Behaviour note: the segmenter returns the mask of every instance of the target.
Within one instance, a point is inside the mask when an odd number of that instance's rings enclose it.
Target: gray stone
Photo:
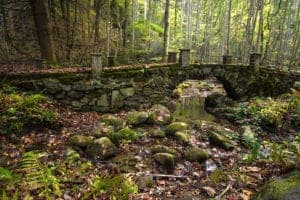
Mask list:
[[[105,107],[109,107],[108,97],[107,94],[105,94],[101,95],[101,97],[96,101],[96,105],[99,106]]]
[[[209,140],[210,144],[217,146],[226,150],[232,150],[234,149],[234,145],[232,141],[223,135],[219,134],[215,132],[211,131],[209,134]]]
[[[153,187],[154,183],[153,176],[147,175],[142,176],[138,177],[138,178],[136,182],[139,189],[139,190],[143,190],[147,188]]]
[[[45,87],[50,94],[56,94],[62,90],[61,85],[59,81],[55,79],[47,79],[43,81],[45,82],[44,83]]]
[[[298,82],[295,82],[293,88],[297,90],[298,91],[300,91],[300,82],[296,81]]]
[[[86,147],[92,143],[94,138],[90,136],[80,135],[74,135],[76,136],[72,136],[70,139],[70,144],[75,146],[82,147]]]
[[[178,131],[183,131],[187,129],[188,127],[188,125],[186,123],[182,122],[174,122],[169,125],[167,127],[165,131],[167,135],[173,135]]]
[[[173,149],[164,145],[155,145],[151,150],[152,154],[163,153],[168,153],[174,155],[178,154],[177,153],[176,150]]]
[[[166,125],[170,123],[171,119],[171,111],[170,113],[169,109],[162,105],[158,104],[155,104],[149,111],[149,122],[154,123],[160,125]]]
[[[84,104],[78,101],[72,101],[71,104],[73,108],[77,108],[77,109],[82,107],[83,105]]]
[[[165,138],[166,137],[166,133],[163,131],[159,129],[152,129],[151,131],[150,129],[149,135],[154,138]]]
[[[181,131],[177,131],[174,135],[175,139],[180,142],[183,143],[187,144],[188,142],[189,144],[190,135],[186,132]]]
[[[154,155],[154,157],[155,161],[161,165],[165,168],[170,170],[174,169],[175,165],[175,162],[174,155],[167,153],[158,153]]]
[[[75,91],[70,91],[70,93],[69,91],[67,95],[71,98],[75,99],[79,99],[83,97],[83,94],[81,92]]]
[[[145,123],[148,119],[149,116],[147,112],[143,112],[133,111],[134,112],[129,112],[126,117],[127,124],[130,125],[139,125]]]
[[[200,148],[196,147],[194,147],[189,149],[184,153],[185,159],[187,159],[188,161],[195,162],[201,162],[206,161],[209,157],[208,153],[204,150]]]
[[[115,90],[113,92],[112,90],[112,95],[111,104],[112,108],[121,108],[123,105],[123,98],[120,92],[121,91]]]
[[[116,155],[118,151],[117,147],[114,145],[108,137],[102,137],[102,138],[94,140],[92,144],[91,144],[87,147],[86,152],[88,155],[94,159],[98,159],[102,160],[110,158]]]
[[[134,95],[135,93],[135,92],[134,88],[125,88],[120,90],[121,94],[125,97],[130,97]]]

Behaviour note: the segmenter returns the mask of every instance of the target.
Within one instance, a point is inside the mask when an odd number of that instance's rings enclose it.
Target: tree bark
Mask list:
[[[44,59],[50,64],[54,64],[57,62],[54,49],[54,43],[52,34],[52,30],[49,11],[48,5],[48,1],[46,0],[31,0],[32,9],[35,23],[38,41],[40,47],[41,55],[42,59]]]
[[[169,31],[170,27],[169,23],[170,13],[170,0],[166,0],[165,10],[164,21],[164,42],[163,55],[163,59],[162,57],[163,62],[167,62],[168,53],[169,43]]]

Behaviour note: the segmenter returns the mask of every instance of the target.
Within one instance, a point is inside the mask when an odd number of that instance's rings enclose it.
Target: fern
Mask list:
[[[51,197],[53,194],[59,196],[61,195],[59,181],[53,174],[53,169],[49,168],[46,164],[43,164],[40,160],[40,158],[45,156],[45,153],[40,152],[36,151],[31,151],[24,154],[20,165],[22,170],[25,172],[25,177],[26,185],[31,187],[31,189],[39,189],[40,191],[39,196],[44,197],[47,199],[52,199]]]

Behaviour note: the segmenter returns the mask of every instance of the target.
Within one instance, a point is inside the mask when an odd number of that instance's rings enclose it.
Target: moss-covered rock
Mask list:
[[[153,187],[154,183],[153,176],[147,175],[142,176],[138,177],[138,178],[136,182],[139,189],[139,190],[143,190],[147,188]]]
[[[123,120],[111,114],[106,114],[101,116],[100,121],[103,122],[108,125],[113,126],[115,132],[116,131],[117,131],[123,128],[124,123]]]
[[[147,112],[143,112],[133,111],[128,113],[126,119],[127,117],[127,124],[130,125],[139,125],[145,123],[148,119],[149,116]]]
[[[189,143],[190,138],[190,134],[189,134],[186,132],[181,131],[177,131],[174,135],[175,139],[180,142],[183,143],[187,144],[188,143]]]
[[[213,145],[217,146],[226,150],[230,150],[234,149],[234,144],[231,140],[224,136],[215,132],[211,131],[209,134],[209,142]]]
[[[99,160],[97,159],[102,160],[110,158],[116,155],[118,151],[117,147],[114,145],[108,137],[103,137],[93,141],[90,145],[87,146],[86,153],[91,157],[94,159]]]
[[[152,107],[149,112],[149,121],[150,123],[154,123],[158,125],[166,125],[170,123],[171,119],[171,111],[170,113],[169,109],[162,105],[158,104]]]
[[[70,144],[74,146],[81,147],[85,148],[86,147],[92,143],[94,138],[90,136],[80,135],[76,135],[71,137],[69,143],[70,141]]]
[[[174,122],[169,125],[167,127],[165,131],[167,135],[173,135],[178,131],[183,131],[187,129],[188,129],[188,125],[186,123],[182,122]]]
[[[139,132],[133,130],[127,127],[117,132],[109,133],[108,136],[114,143],[120,143],[122,141],[135,141],[142,137],[142,134]]]
[[[255,196],[254,200],[296,200],[300,199],[300,173],[299,171],[288,175],[289,176],[279,178],[270,182],[263,186],[259,192]]]
[[[166,137],[166,133],[163,131],[159,129],[152,129],[151,131],[150,129],[149,135],[154,138],[165,138]]]
[[[176,150],[171,148],[164,145],[155,145],[151,150],[152,154],[163,153],[168,153],[174,155],[178,154],[177,153]]]
[[[165,168],[170,170],[175,168],[175,162],[174,155],[167,153],[158,153],[154,155],[154,158],[157,163],[161,165]]]
[[[209,158],[209,154],[204,150],[200,148],[196,147],[195,147],[188,149],[184,154],[186,160],[193,162],[202,162],[208,159]]]
[[[299,83],[298,81],[294,83],[293,88],[297,90],[298,91],[300,91],[300,81]]]

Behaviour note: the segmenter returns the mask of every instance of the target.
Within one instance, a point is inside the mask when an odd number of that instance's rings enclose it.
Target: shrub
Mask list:
[[[0,93],[0,134],[21,133],[24,128],[42,125],[52,125],[56,122],[58,118],[58,114],[45,108],[45,104],[49,103],[49,100],[45,97],[41,95],[37,94],[29,95]]]

